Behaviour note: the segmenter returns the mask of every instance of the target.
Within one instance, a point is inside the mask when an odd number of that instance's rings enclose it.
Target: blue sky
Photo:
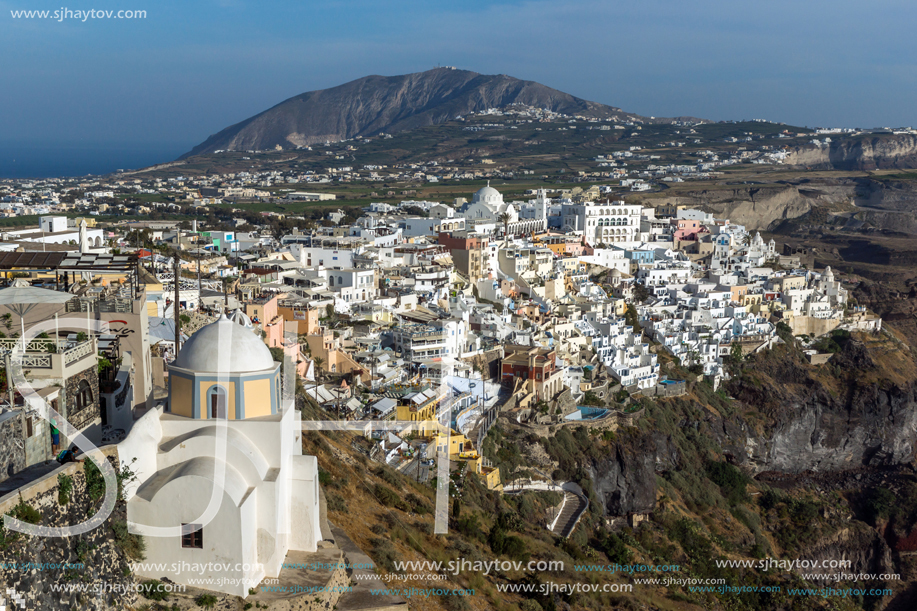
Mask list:
[[[304,91],[333,86],[369,74],[400,74],[425,70],[438,64],[534,80],[580,97],[655,116],[688,115],[712,119],[764,118],[800,125],[880,126],[917,124],[913,103],[917,92],[917,55],[911,30],[917,19],[917,3],[903,0],[852,1],[646,0],[624,2],[587,0],[486,2],[328,0],[324,1],[174,0],[69,0],[55,5],[39,0],[0,0],[0,114],[4,119],[0,140],[42,142],[148,142],[190,148],[218,130]],[[147,10],[147,19],[68,21],[12,19],[10,10],[62,8]]]

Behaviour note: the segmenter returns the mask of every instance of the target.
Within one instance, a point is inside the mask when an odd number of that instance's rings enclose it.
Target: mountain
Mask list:
[[[534,82],[503,75],[484,75],[469,71],[450,68],[438,68],[423,72],[398,76],[368,76],[333,88],[304,93],[289,99],[255,116],[222,130],[188,152],[182,158],[218,150],[245,150],[286,149],[318,143],[413,129],[443,122],[468,113],[518,103],[562,113],[599,117],[642,118],[617,108],[588,101]]]

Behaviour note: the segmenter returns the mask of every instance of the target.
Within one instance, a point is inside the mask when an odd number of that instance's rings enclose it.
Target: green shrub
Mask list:
[[[761,494],[758,500],[758,503],[766,512],[774,508],[784,500],[782,496],[777,492],[771,489],[768,489]]]
[[[483,533],[481,527],[479,517],[477,513],[474,512],[470,513],[464,513],[456,522],[456,529],[462,534],[468,537],[479,539],[482,538]]]
[[[212,608],[216,605],[217,597],[211,594],[202,594],[195,599],[195,604],[200,607],[208,608]]]
[[[370,555],[377,565],[381,566],[390,572],[395,570],[394,561],[398,559],[397,552],[390,540],[386,538],[376,538],[371,540],[371,544]]]
[[[893,511],[896,501],[896,497],[894,493],[885,488],[879,487],[870,491],[868,499],[865,504],[867,516],[871,523],[875,525],[878,520],[888,518]]]
[[[612,563],[624,565],[630,564],[632,556],[631,552],[622,539],[614,533],[608,532],[601,543],[601,549]]]
[[[444,609],[448,611],[467,611],[471,608],[464,596],[448,594],[440,596],[440,600]]]
[[[347,505],[344,497],[332,491],[328,491],[326,495],[328,510],[334,511],[347,512]]]
[[[734,505],[748,500],[746,489],[749,479],[743,472],[734,466],[726,462],[711,462],[707,464],[706,469],[708,478],[720,487],[724,496],[730,504]]]
[[[412,493],[410,493],[404,498],[414,512],[420,515],[428,513],[428,508],[424,499]]]
[[[61,472],[58,476],[58,501],[60,505],[65,505],[69,502],[71,493],[73,488],[73,481],[71,477]]]
[[[493,552],[496,554],[502,554],[504,550],[506,538],[506,534],[505,530],[496,524],[490,529],[488,536],[488,544]]]
[[[394,507],[403,511],[408,511],[409,508],[406,502],[400,498],[396,492],[382,484],[376,484],[374,487],[374,494],[379,501],[383,504],[390,507]]]
[[[387,483],[396,487],[400,487],[402,483],[397,474],[390,469],[383,466],[379,468],[373,473]]]
[[[162,582],[155,580],[146,580],[140,586],[140,592],[143,597],[149,600],[160,601],[168,600],[168,592],[161,586],[163,586]]]
[[[90,498],[94,501],[101,499],[105,493],[106,489],[104,477],[99,468],[93,460],[87,458],[83,463],[84,469],[84,473],[86,484],[86,491]]]
[[[112,520],[111,525],[114,536],[115,543],[125,554],[129,558],[136,561],[140,561],[145,559],[145,542],[142,536],[138,534],[130,533],[126,521]]]
[[[510,536],[505,538],[503,546],[503,553],[507,556],[516,560],[526,560],[528,557],[526,545],[521,537],[514,536]]]
[[[40,512],[26,503],[20,495],[20,501],[14,508],[11,514],[16,519],[32,524],[38,524],[42,521],[42,516]]]

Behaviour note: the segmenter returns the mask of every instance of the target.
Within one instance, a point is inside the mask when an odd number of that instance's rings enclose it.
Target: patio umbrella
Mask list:
[[[20,316],[23,337],[25,333],[24,318],[37,304],[64,304],[74,298],[73,294],[30,286],[13,286],[0,290],[0,304],[5,306]]]

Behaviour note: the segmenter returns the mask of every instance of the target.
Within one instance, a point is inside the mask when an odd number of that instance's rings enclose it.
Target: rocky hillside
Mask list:
[[[872,170],[879,169],[907,169],[917,167],[917,135],[876,135],[851,138],[839,138],[825,146],[809,145],[795,148],[788,156],[786,163],[808,169]]]
[[[816,207],[834,208],[845,205],[853,199],[855,188],[853,184],[808,184],[804,185],[778,184],[774,185],[755,185],[717,186],[709,188],[679,190],[672,195],[664,191],[660,197],[654,197],[648,202],[654,205],[671,204],[697,207],[714,213],[717,218],[727,218],[752,230],[765,230],[776,226],[785,220],[801,217]]]
[[[183,157],[221,150],[243,150],[287,149],[318,143],[407,130],[442,122],[470,112],[502,107],[517,103],[563,113],[602,117],[635,117],[617,108],[587,101],[540,84],[503,75],[484,75],[469,71],[446,68],[438,68],[423,72],[398,76],[369,76],[329,89],[307,92],[289,99],[255,116],[229,127],[210,137]]]
[[[680,609],[821,609],[826,600],[792,595],[789,588],[825,586],[807,581],[803,571],[784,571],[780,574],[718,566],[716,560],[765,558],[848,559],[853,573],[899,573],[902,581],[885,583],[892,594],[854,599],[830,598],[831,609],[879,609],[912,608],[908,585],[917,573],[910,551],[917,548],[917,480],[913,472],[917,432],[916,365],[912,351],[893,332],[876,335],[838,333],[820,340],[819,350],[837,352],[829,363],[812,367],[794,342],[731,363],[734,378],[717,392],[666,355],[659,355],[669,376],[690,380],[687,396],[641,401],[642,415],[634,426],[614,431],[556,426],[550,437],[538,439],[524,426],[505,421],[493,459],[505,471],[527,474],[537,465],[558,481],[577,481],[590,499],[589,512],[563,550],[572,556],[618,562],[679,563],[681,577],[726,579],[725,583],[780,587],[780,593],[719,595],[669,587],[636,592],[633,607],[618,599],[619,608]],[[568,601],[538,599],[540,606]],[[551,459],[534,450],[541,443]],[[642,521],[624,518],[634,514],[647,517]]]
[[[834,349],[841,349],[828,364],[818,367],[809,365],[788,348],[779,349],[784,355],[753,355],[745,372],[729,384],[729,393],[743,403],[753,407],[767,419],[759,434],[747,433],[745,448],[749,467],[755,471],[774,470],[786,473],[798,473],[809,470],[822,472],[864,467],[887,468],[913,464],[917,442],[917,366],[909,350],[892,335],[859,335],[852,339],[839,332],[836,338],[824,341]]]

